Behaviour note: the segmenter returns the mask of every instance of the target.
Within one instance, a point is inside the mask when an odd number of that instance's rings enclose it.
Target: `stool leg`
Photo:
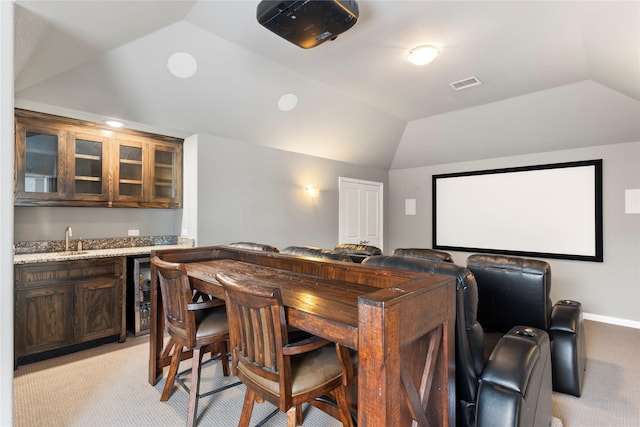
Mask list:
[[[169,398],[174,385],[175,379],[180,362],[181,358],[182,346],[177,344],[178,343],[173,342],[171,350],[173,352],[171,360],[170,368],[168,374],[163,391],[161,396],[160,401],[167,401]]]
[[[190,387],[190,393],[188,407],[187,427],[191,427],[195,426],[196,422],[198,402],[199,387],[200,383],[201,363],[203,354],[200,347],[193,348],[192,367],[192,377]]]

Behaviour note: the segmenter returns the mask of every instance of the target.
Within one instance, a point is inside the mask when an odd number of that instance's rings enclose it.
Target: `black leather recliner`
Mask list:
[[[510,256],[475,254],[468,257],[467,266],[473,273],[478,284],[479,296],[478,318],[485,328],[502,333],[515,325],[528,325],[547,331],[551,340],[551,354],[554,391],[570,394],[579,397],[581,394],[586,361],[584,326],[581,303],[573,300],[562,300],[553,305],[550,298],[551,282],[551,270],[548,262]]]
[[[468,269],[449,263],[417,258],[381,255],[364,259],[363,264],[453,276],[456,280],[456,305],[455,343],[456,361],[455,367],[456,387],[456,424],[460,427],[482,427],[489,426],[512,427],[548,427],[551,421],[552,395],[549,335],[544,331],[531,327],[514,327],[501,337],[488,359],[485,359],[484,344],[484,332],[476,317],[478,301],[477,287],[473,275]]]
[[[452,263],[454,262],[452,257],[449,253],[442,251],[432,249],[428,248],[397,248],[393,251],[392,255],[397,256],[404,256],[420,258],[429,259],[436,261],[440,261]]]
[[[316,247],[308,246],[289,246],[279,251],[281,254],[285,254],[297,256],[308,257],[320,259],[325,259],[341,261],[348,262],[352,262],[352,259],[346,254],[333,251],[326,249]]]
[[[356,244],[345,243],[335,245],[334,252],[346,254],[350,256],[353,262],[360,263],[368,256],[382,255],[382,250],[376,246],[368,245]]]
[[[271,245],[251,242],[234,242],[227,245],[230,246],[243,249],[247,249],[260,251],[273,252],[280,252],[276,247]]]

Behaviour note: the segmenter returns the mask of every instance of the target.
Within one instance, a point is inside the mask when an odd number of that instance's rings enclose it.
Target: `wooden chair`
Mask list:
[[[199,392],[201,366],[204,353],[220,354],[224,376],[229,376],[228,347],[229,331],[224,301],[215,299],[206,299],[200,302],[195,302],[202,297],[192,291],[186,271],[183,264],[166,262],[157,257],[153,257],[151,261],[157,270],[167,330],[170,338],[168,343],[163,352],[162,357],[171,357],[171,363],[165,385],[160,400],[165,401],[169,400],[178,371],[178,367],[183,357],[189,357],[182,351],[192,352],[191,385],[188,389],[189,395],[187,426],[194,426],[196,421]]]
[[[335,400],[338,410],[333,416],[340,419],[345,427],[353,425],[345,393],[345,386],[350,379],[351,365],[348,349],[331,344],[327,340],[314,336],[295,343],[289,343],[285,311],[279,289],[245,283],[241,284],[219,272],[216,278],[224,287],[230,330],[230,339],[232,360],[231,369],[247,387],[239,427],[248,426],[251,418],[254,402],[269,401],[287,414],[287,427],[302,425],[302,404],[327,396]],[[348,374],[344,377],[343,370]]]

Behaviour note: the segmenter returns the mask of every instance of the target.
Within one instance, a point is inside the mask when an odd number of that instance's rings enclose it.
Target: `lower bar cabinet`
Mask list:
[[[125,289],[123,279],[125,268],[125,257],[108,258],[15,265],[14,367],[23,362],[56,354],[71,351],[83,344],[102,339],[111,338],[124,341],[126,337],[124,302]]]

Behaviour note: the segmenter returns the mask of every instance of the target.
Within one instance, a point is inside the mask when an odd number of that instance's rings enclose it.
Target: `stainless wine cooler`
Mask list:
[[[127,257],[127,328],[129,332],[136,336],[148,334],[150,326],[150,258],[148,257]]]

